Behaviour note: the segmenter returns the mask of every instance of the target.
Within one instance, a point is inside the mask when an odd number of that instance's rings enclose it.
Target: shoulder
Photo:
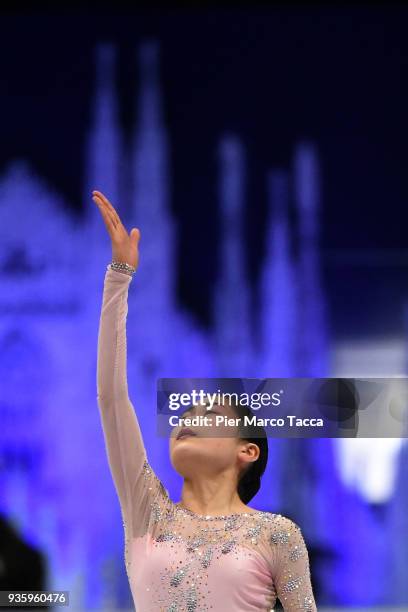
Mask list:
[[[309,557],[307,547],[300,526],[293,520],[283,515],[279,514],[267,513],[271,516],[266,533],[266,547],[265,551],[271,567],[272,575],[276,578],[287,571],[291,572],[295,570],[304,571],[308,564]]]
[[[288,530],[294,530],[292,531],[300,530],[300,526],[294,521],[288,517],[281,514],[267,511],[259,511],[260,518],[267,523],[270,524],[273,530],[279,529]]]
[[[294,531],[300,531],[300,526],[294,521],[288,517],[281,514],[273,514],[274,519],[273,524],[275,528],[287,530],[291,532]]]
[[[269,526],[268,533],[269,541],[272,546],[281,547],[279,546],[292,544],[304,546],[304,540],[301,528],[295,521],[283,515],[275,513],[264,513],[270,516],[264,520],[266,520]]]

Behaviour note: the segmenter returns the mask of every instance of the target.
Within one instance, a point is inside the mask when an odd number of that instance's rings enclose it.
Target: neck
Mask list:
[[[213,479],[207,479],[193,480],[185,479],[183,484],[181,501],[176,504],[188,509],[197,514],[210,515],[226,515],[238,512],[246,512],[251,509],[243,503],[238,494],[235,488],[231,488],[231,482],[219,482]]]

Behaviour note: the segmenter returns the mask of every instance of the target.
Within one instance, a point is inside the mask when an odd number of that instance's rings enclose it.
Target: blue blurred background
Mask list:
[[[0,515],[0,581],[4,590],[11,560],[31,559],[26,587],[70,590],[72,609],[131,609],[131,598],[124,565],[122,521],[106,458],[96,396],[96,348],[104,275],[111,256],[109,236],[90,195],[93,188],[104,192],[117,209],[127,228],[141,228],[140,267],[129,288],[128,371],[130,396],[139,417],[150,462],[176,502],[180,499],[181,479],[170,468],[167,442],[155,435],[155,393],[157,377],[407,376],[408,250],[406,231],[408,141],[407,119],[408,9],[402,6],[247,6],[233,9],[161,7],[123,12],[118,9],[3,12],[1,16],[0,279]],[[250,506],[288,515],[301,526],[309,551],[314,589],[319,608],[408,607],[408,448],[404,439],[270,440],[270,459],[261,490]]]

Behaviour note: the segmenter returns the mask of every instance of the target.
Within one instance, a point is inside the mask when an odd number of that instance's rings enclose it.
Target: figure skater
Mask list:
[[[99,209],[111,240],[113,258],[106,268],[98,338],[97,397],[109,464],[120,504],[124,528],[125,546],[124,560],[136,612],[269,612],[279,598],[285,612],[317,611],[311,582],[308,553],[301,530],[292,520],[279,514],[255,510],[246,505],[258,491],[261,477],[266,467],[268,448],[265,430],[257,427],[253,430],[237,429],[237,436],[203,436],[200,427],[186,429],[180,426],[173,428],[169,441],[171,465],[184,478],[180,502],[174,503],[149,463],[135,410],[128,395],[127,376],[126,325],[129,285],[138,266],[140,232],[136,227],[128,234],[115,209],[102,192],[94,190],[92,198]],[[251,412],[246,406],[225,403],[208,412],[206,404],[193,404],[181,416],[190,416],[215,413],[231,417],[240,417]]]

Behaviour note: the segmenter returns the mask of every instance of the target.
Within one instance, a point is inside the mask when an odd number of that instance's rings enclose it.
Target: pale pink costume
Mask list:
[[[308,552],[300,529],[297,524],[282,515],[264,511],[255,511],[222,516],[202,516],[175,504],[149,464],[136,414],[128,395],[127,379],[126,328],[128,290],[132,277],[124,273],[106,268],[102,308],[99,327],[97,381],[97,395],[109,463],[122,511],[125,540],[125,563],[136,612],[265,612],[272,609],[278,596],[285,611],[316,611],[310,576]]]

